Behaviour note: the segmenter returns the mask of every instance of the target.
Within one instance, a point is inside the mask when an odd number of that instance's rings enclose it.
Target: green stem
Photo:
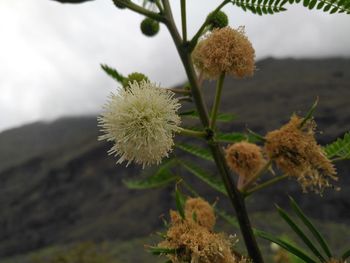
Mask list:
[[[188,96],[184,96],[176,98],[181,102],[182,101],[193,102],[192,98]]]
[[[195,47],[198,41],[198,40],[201,36],[206,27],[207,27],[208,23],[208,19],[206,19],[202,25],[192,39],[189,44],[189,50],[192,51]],[[226,4],[230,2],[230,0],[225,0],[210,14],[214,15],[222,9]]]
[[[155,2],[157,7],[158,7],[160,13],[163,13],[163,6],[162,8],[161,4],[159,0],[155,0],[157,1]]]
[[[161,15],[154,12],[148,10],[127,0],[112,0],[119,4],[124,6],[129,9],[135,12],[153,19],[158,21],[161,22],[165,23],[165,18]]]
[[[347,156],[343,157],[339,157],[331,159],[331,162],[336,162],[345,160],[350,159],[350,156]]]
[[[186,89],[171,88],[167,89],[177,94],[190,95],[191,93],[191,91]]]
[[[180,131],[179,131],[181,135],[184,135],[192,137],[201,138],[205,138],[207,137],[207,133],[202,131],[196,131],[183,128],[180,128]]]
[[[265,188],[274,184],[289,177],[290,176],[286,174],[286,175],[279,176],[269,180],[253,188],[248,191],[243,193],[244,195],[244,197],[246,197],[250,195],[255,192]]]
[[[213,130],[215,129],[216,120],[220,103],[221,101],[221,97],[223,86],[225,76],[225,72],[223,72],[217,81],[216,92],[214,101],[213,108],[211,112],[210,128]]]
[[[188,47],[187,43],[183,42],[176,27],[172,14],[169,2],[169,0],[162,0],[164,8],[164,14],[166,18],[166,25],[172,37],[186,72],[191,88],[194,101],[199,114],[203,127],[207,128],[208,135],[206,139],[213,156],[231,202],[236,212],[236,214],[247,250],[251,259],[256,263],[263,263],[263,259],[256,241],[247,212],[245,205],[244,198],[237,189],[230,175],[230,172],[226,162],[222,148],[214,138],[215,133],[209,128],[209,117],[207,107],[204,101],[203,96],[200,90],[197,78],[190,55],[191,51]],[[229,2],[227,0],[223,3]]]
[[[187,40],[187,29],[186,12],[186,0],[181,0],[181,13],[182,27],[182,31],[183,41],[186,42]]]
[[[268,170],[272,162],[270,159],[260,170],[245,183],[241,190],[243,192],[245,192],[259,177],[263,175],[264,172]]]

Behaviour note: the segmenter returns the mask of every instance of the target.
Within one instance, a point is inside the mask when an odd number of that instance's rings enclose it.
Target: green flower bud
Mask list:
[[[124,88],[128,87],[129,86],[129,82],[133,83],[135,81],[139,83],[144,80],[147,81],[149,81],[148,77],[142,73],[134,72],[130,74],[125,78],[124,79],[122,84]]]
[[[212,29],[217,28],[222,28],[227,26],[229,22],[227,15],[223,12],[222,11],[218,11],[218,12],[214,14],[210,13],[207,18],[207,20],[210,25]]]
[[[141,23],[141,30],[143,34],[150,37],[156,35],[159,31],[159,23],[157,21],[150,18],[145,18]]]
[[[125,9],[126,8],[124,4],[119,2],[115,0],[113,0],[114,5],[118,8],[121,9]],[[126,2],[129,0],[122,0],[122,2]]]

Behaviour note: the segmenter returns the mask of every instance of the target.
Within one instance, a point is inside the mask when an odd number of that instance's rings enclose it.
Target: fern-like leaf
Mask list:
[[[183,143],[179,143],[175,145],[177,146],[176,147],[193,155],[197,157],[201,158],[205,160],[214,161],[213,157],[210,151],[204,148],[197,146]]]
[[[297,4],[301,3],[305,7],[311,10],[316,9],[332,14],[339,13],[343,13],[350,14],[350,0],[265,0],[261,1],[251,0],[232,0],[231,3],[239,7],[245,11],[249,11],[254,14],[262,15],[266,15],[273,14],[281,12],[286,11],[285,4]]]
[[[125,77],[119,73],[116,69],[112,68],[105,64],[101,64],[101,67],[107,75],[108,75],[121,84],[122,84],[124,79],[125,79]]]
[[[227,193],[224,185],[222,181],[218,178],[208,173],[201,168],[194,164],[187,161],[182,160],[181,162],[180,160],[181,165],[188,171],[217,191],[222,193],[227,196]]]
[[[339,138],[334,142],[324,147],[324,150],[326,154],[329,159],[340,160],[350,159],[350,132],[347,132],[344,136],[343,138]]]
[[[276,237],[263,231],[259,231],[257,230],[253,232],[255,233],[254,234],[259,237],[274,243],[278,245],[302,260],[307,263],[317,263],[314,259],[301,249],[287,241]]]
[[[217,117],[217,121],[224,122],[230,122],[237,119],[237,116],[233,114],[227,113],[218,113]],[[192,118],[199,119],[199,113],[195,110],[187,110],[189,111],[182,112],[178,115],[185,117],[189,117]]]
[[[221,142],[223,142],[234,143],[249,139],[245,134],[233,132],[234,133],[220,133],[216,134],[216,139]]]
[[[158,170],[154,173],[149,176],[139,179],[135,179],[123,180],[123,182],[128,188],[133,189],[144,189],[157,188],[165,186],[172,182],[173,182],[179,178],[173,174],[170,170],[176,163],[176,159],[172,159],[159,166]]]
[[[262,15],[266,15],[273,14],[281,12],[286,11],[285,7],[283,6],[286,2],[285,1],[277,0],[266,0],[262,1],[250,0],[234,0],[230,3],[239,7],[245,11],[249,11],[254,14]]]

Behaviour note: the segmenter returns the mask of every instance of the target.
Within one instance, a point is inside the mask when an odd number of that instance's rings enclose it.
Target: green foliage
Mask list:
[[[266,140],[263,136],[249,129],[248,128],[249,136],[249,141],[252,142],[265,142]]]
[[[339,138],[334,142],[324,147],[325,152],[328,158],[333,159],[337,159],[341,160],[350,159],[350,132],[347,132],[344,136],[343,138]]]
[[[298,0],[232,0],[231,3],[241,8],[245,11],[249,11],[254,14],[263,15],[273,14],[288,10],[285,7],[286,4],[297,4],[301,3],[305,7],[311,10],[314,9],[322,10],[323,12],[327,12],[331,14],[338,13],[343,13],[350,14],[350,0],[302,0],[304,1]]]
[[[303,127],[307,122],[313,118],[313,114],[316,109],[316,108],[318,104],[319,99],[318,96],[316,100],[309,110],[306,115],[303,119],[304,120],[300,123],[299,127],[300,129],[303,128]]]
[[[142,73],[137,72],[133,72],[126,77],[128,78],[124,78],[122,84],[125,89],[129,84],[129,82],[133,83],[135,81],[139,83],[142,81],[149,81],[148,77]]]
[[[178,143],[177,142],[176,147],[193,155],[202,159],[210,161],[214,161],[213,157],[211,153],[208,149],[201,147],[193,145],[182,143]]]
[[[290,204],[293,210],[297,216],[303,224],[302,226],[310,231],[314,239],[309,238],[306,234],[303,228],[297,224],[297,223],[287,212],[282,209],[278,207],[277,208],[279,214],[294,232],[300,239],[321,262],[327,262],[334,257],[334,253],[332,253],[327,243],[322,235],[304,213],[294,200],[293,198],[290,198]],[[268,240],[279,245],[286,250],[291,253],[303,260],[307,262],[317,262],[313,259],[303,251],[295,246],[286,241],[264,232],[258,231],[254,233],[260,237],[264,239]],[[342,260],[350,256],[350,250],[343,253]],[[323,253],[318,249],[317,244],[321,247]]]
[[[177,250],[177,249],[166,248],[158,247],[152,247],[152,246],[147,248],[149,252],[153,254],[153,255],[157,255],[172,254],[176,254]]]
[[[182,193],[181,193],[177,187],[176,186],[175,193],[176,207],[179,213],[183,220],[184,218],[185,220],[185,211],[184,207],[185,205],[186,199]]]
[[[321,260],[321,262],[325,262],[326,260],[310,239],[304,234],[304,232],[294,221],[288,214],[288,213],[279,207],[277,207],[278,212],[279,214],[287,223],[292,229],[299,237],[304,243],[313,253],[313,254]]]
[[[105,64],[101,64],[101,68],[105,71],[105,73],[121,84],[123,84],[123,82],[125,78],[124,76],[119,73],[116,69],[112,68]]]
[[[157,168],[156,172],[155,172],[150,175],[143,177],[145,178],[137,179],[123,180],[124,183],[128,188],[133,189],[144,189],[157,188],[162,187],[169,184],[169,183],[173,182],[179,178],[172,173],[170,169],[176,164],[176,159],[172,159],[166,162],[165,162]]]
[[[288,241],[274,236],[263,231],[254,231],[255,235],[259,237],[274,243],[278,245],[291,253],[301,259],[308,263],[317,263],[316,261],[305,252],[303,250],[292,244]]]
[[[342,260],[344,260],[344,261],[348,258],[350,257],[350,249],[346,251],[345,251],[342,256]]]
[[[216,120],[222,122],[231,122],[237,119],[237,116],[233,114],[229,113],[218,113],[217,118]],[[182,111],[179,115],[184,117],[188,117],[196,119],[199,119],[199,115],[197,111],[195,110],[191,110],[183,112]]]
[[[244,134],[236,132],[232,132],[234,133],[217,133],[215,138],[219,141],[222,142],[230,143],[234,143],[246,140],[251,142],[255,142],[256,141],[252,136],[248,136]]]
[[[215,177],[194,164],[187,161],[181,160],[180,162],[183,167],[188,171],[217,191],[225,195],[227,195],[226,189],[222,181],[217,177]]]
[[[227,212],[216,207],[215,208],[215,212],[228,223],[233,226],[237,228],[239,228],[239,224],[236,218],[228,214],[227,213]]]
[[[294,199],[290,197],[290,203],[295,213],[308,229],[319,243],[323,250],[330,259],[332,256],[332,254],[329,247],[327,243],[321,234],[313,224],[307,217],[303,212],[299,206],[297,204]]]
[[[284,6],[286,2],[285,0],[281,1],[282,0],[233,0],[232,3],[233,4],[239,7],[245,11],[249,11],[254,14],[262,15],[273,14],[281,12],[286,11],[286,8]]]

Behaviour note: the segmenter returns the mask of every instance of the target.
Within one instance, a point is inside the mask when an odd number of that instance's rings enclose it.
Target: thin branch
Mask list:
[[[208,24],[208,19],[206,19],[197,32],[192,39],[189,44],[189,49],[190,53],[195,47],[197,43],[199,38],[200,38]],[[210,14],[214,15],[221,10],[224,6],[230,2],[230,0],[225,0]]]
[[[248,191],[243,193],[244,195],[244,197],[246,197],[257,191],[258,191],[272,185],[289,177],[289,175],[288,174],[284,174],[286,175],[279,176],[269,180],[253,188]]]
[[[214,101],[213,108],[211,112],[210,128],[213,130],[215,129],[216,120],[220,103],[221,103],[221,95],[223,87],[223,85],[225,77],[225,73],[223,71],[217,81],[216,92]]]
[[[261,176],[268,170],[271,165],[272,161],[270,159],[262,168],[245,183],[242,188],[241,191],[244,192]]]
[[[182,31],[183,41],[186,42],[187,40],[187,26],[186,9],[186,0],[181,0],[181,15],[182,27]]]
[[[192,137],[201,138],[205,138],[207,137],[207,133],[203,131],[197,131],[191,130],[184,128],[180,128],[179,134],[184,135]]]
[[[166,21],[165,17],[161,15],[154,12],[148,10],[138,5],[137,5],[130,1],[124,0],[114,0],[115,3],[122,5],[131,10],[135,12],[153,19],[157,21],[165,23]]]

